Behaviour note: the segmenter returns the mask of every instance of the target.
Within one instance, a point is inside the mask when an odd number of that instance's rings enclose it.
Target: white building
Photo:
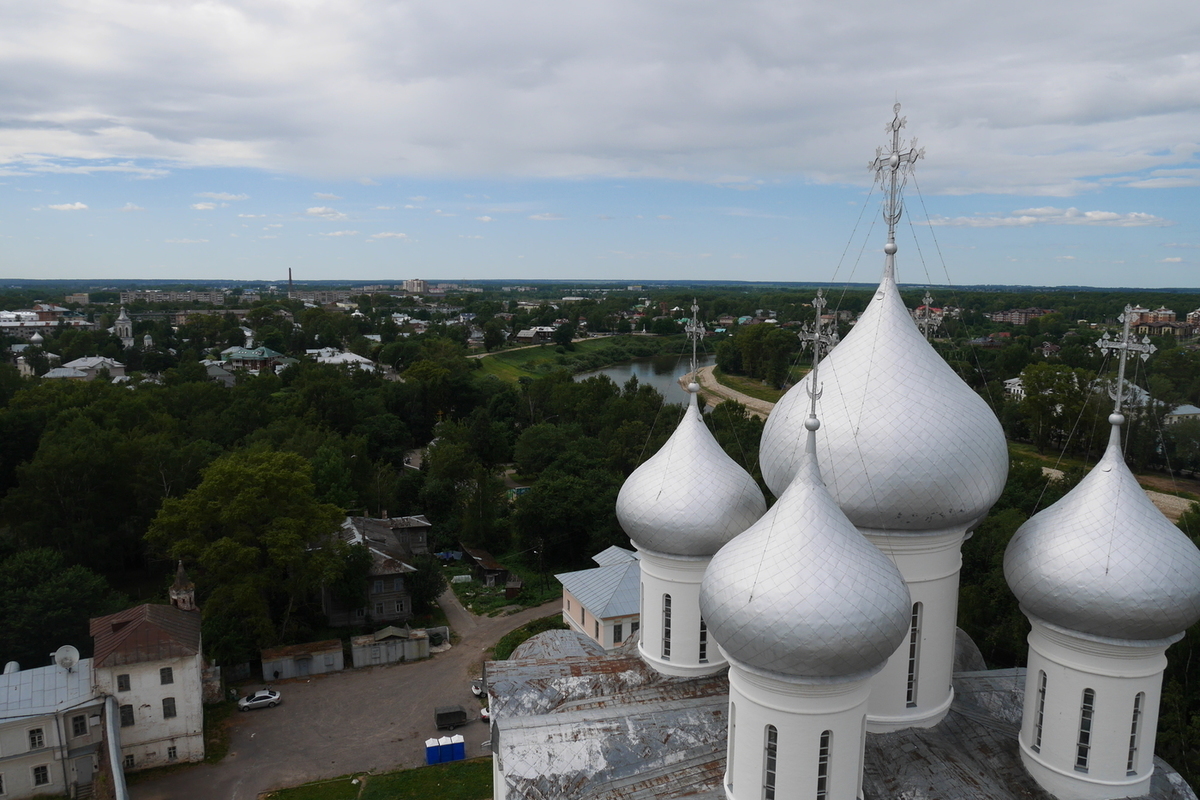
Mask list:
[[[563,618],[571,627],[592,639],[607,650],[612,650],[622,645],[628,637],[638,633],[640,623],[639,608],[639,573],[638,554],[616,546],[612,546],[592,557],[599,566],[591,569],[559,574],[555,576],[563,586]]]
[[[199,761],[204,757],[200,612],[172,606],[146,604],[91,621],[91,634],[96,642],[92,665],[97,693],[113,697],[118,708],[122,766],[126,772],[178,762]]]

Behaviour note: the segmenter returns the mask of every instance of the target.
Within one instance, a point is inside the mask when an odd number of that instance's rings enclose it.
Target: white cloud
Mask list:
[[[379,183],[370,178],[362,177],[364,178],[358,178],[357,181],[360,185],[367,186],[376,186],[380,185]]]
[[[1175,225],[1174,221],[1141,212],[1120,213],[1107,211],[1090,211],[1082,212],[1073,207],[1064,209],[1050,206],[1017,210],[1007,214],[949,218],[934,216],[927,223],[934,226],[987,228],[992,227],[1024,227],[1040,225],[1087,225],[1121,227],[1161,227]]]
[[[199,192],[196,196],[207,198],[220,201],[239,201],[248,199],[248,195],[244,194],[235,194],[220,192]]]
[[[674,216],[663,214],[657,216],[657,219],[662,220],[672,220]]]
[[[199,203],[191,204],[191,208],[195,210],[212,210],[216,208],[218,204],[211,202],[203,202]]]
[[[555,221],[565,219],[563,216],[553,213],[541,213],[537,214],[529,215],[529,219],[541,221]]]
[[[332,221],[338,221],[347,219],[346,215],[330,207],[312,207],[307,209],[305,213],[310,216]]]
[[[237,216],[240,218],[263,218],[267,215],[263,214],[238,214]]]
[[[403,207],[407,210],[417,209],[421,207],[415,205],[409,204],[407,204]]]
[[[1070,255],[1066,255],[1062,256],[1056,256],[1055,259],[1061,261],[1072,261],[1076,260],[1076,256]]]
[[[1173,242],[1171,243],[1167,243],[1162,246],[1172,248],[1178,248],[1193,249],[1200,248],[1200,243],[1177,243]]]
[[[491,216],[483,215],[485,216],[481,216],[474,218],[478,221],[486,223],[494,221]]]
[[[373,210],[395,210],[395,207],[391,206],[377,206],[373,208],[375,209]]]
[[[264,229],[279,228],[283,227],[283,223],[273,223],[266,225]]]
[[[146,209],[137,205],[132,202],[128,202],[118,210],[125,212],[143,211]]]
[[[340,200],[345,198],[334,194],[321,192],[314,192],[314,197],[319,199],[330,200]]]
[[[428,197],[424,196],[413,196],[408,199],[415,203],[422,203],[428,200]]]
[[[74,203],[56,204],[49,204],[47,208],[63,211],[84,210],[89,209],[87,205],[81,202],[72,202]]]
[[[476,234],[472,235],[460,234],[459,233],[458,238],[465,239],[480,239],[484,238],[480,235]]]
[[[1182,257],[1166,257],[1168,258],[1161,259],[1161,263],[1180,263],[1183,261]]]
[[[207,239],[188,239],[166,239],[165,243],[185,244],[204,243],[210,241]]]
[[[395,232],[381,232],[370,235],[370,239],[396,239],[409,240],[408,234]]]
[[[325,233],[321,233],[318,235],[329,237],[335,237],[354,236],[359,235],[359,231],[355,230],[343,230],[339,231]]]

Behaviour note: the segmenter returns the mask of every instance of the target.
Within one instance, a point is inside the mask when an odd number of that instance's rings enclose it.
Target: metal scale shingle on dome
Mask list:
[[[1004,434],[994,413],[923,338],[900,298],[894,275],[893,255],[891,251],[879,289],[856,325],[823,364],[823,394],[817,409],[827,434],[818,440],[818,461],[830,491],[850,519],[859,527],[890,530],[929,530],[971,523],[985,514],[1003,490],[1009,464]],[[805,394],[810,382],[808,377],[782,397],[766,422],[759,456],[764,478],[773,492],[781,494],[795,474],[805,410]]]
[[[1106,335],[1096,343],[1101,349],[1121,352],[1119,373],[1111,393],[1115,401],[1107,450],[1090,473],[1061,500],[1027,520],[1012,537],[1004,555],[1004,577],[1027,614],[1063,628],[1106,638],[1148,641],[1176,636],[1200,619],[1200,550],[1151,503],[1123,459],[1120,438],[1126,355],[1137,352],[1144,361],[1155,349],[1147,337],[1141,344],[1130,339],[1132,307],[1125,307],[1124,333],[1114,342]]]
[[[908,630],[912,599],[896,566],[857,530],[825,487],[816,457],[818,421],[812,411],[805,421],[806,443],[791,484],[764,516],[713,556],[702,586],[701,608],[713,637],[733,662],[774,673],[805,678],[834,678],[860,674],[880,667],[895,650]]]
[[[681,556],[709,556],[760,517],[766,508],[765,499],[754,479],[723,451],[705,424],[697,402],[698,385],[688,385],[688,404],[682,420],[662,448],[633,472],[623,485],[617,498],[616,513],[621,526],[638,547],[657,553]]]

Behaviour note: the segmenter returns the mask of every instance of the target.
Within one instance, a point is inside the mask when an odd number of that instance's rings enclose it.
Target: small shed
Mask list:
[[[318,642],[301,644],[265,649],[261,653],[264,680],[281,680],[344,670],[343,646],[341,640],[334,639]]]
[[[483,585],[493,587],[506,585],[509,577],[508,570],[504,567],[487,551],[476,548],[470,548],[460,545],[465,556],[474,562],[474,571],[476,579]]]
[[[429,638],[426,631],[388,626],[374,633],[351,638],[352,665],[356,668],[428,658],[430,654]]]

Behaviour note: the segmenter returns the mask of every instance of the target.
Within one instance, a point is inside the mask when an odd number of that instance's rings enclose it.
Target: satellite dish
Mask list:
[[[3,670],[3,674],[7,675],[19,672],[20,666],[17,661],[10,661],[5,664]]]
[[[77,648],[69,644],[61,646],[54,654],[54,659],[56,664],[70,672],[79,660],[79,652]]]

